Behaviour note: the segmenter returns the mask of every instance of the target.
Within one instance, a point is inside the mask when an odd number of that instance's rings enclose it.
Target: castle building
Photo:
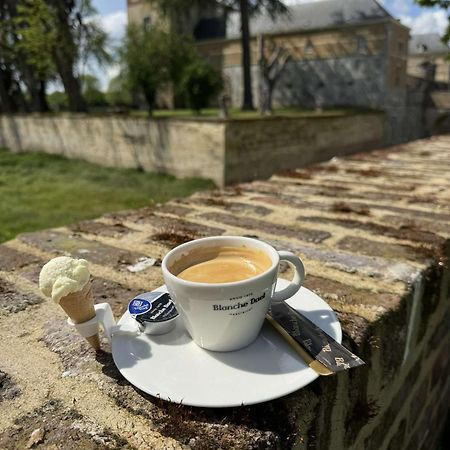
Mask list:
[[[449,59],[450,53],[450,48],[443,43],[439,35],[434,32],[429,34],[424,34],[412,35],[409,44],[408,71],[408,75],[419,78],[432,78],[439,83],[443,83],[449,87],[450,85],[450,63]]]

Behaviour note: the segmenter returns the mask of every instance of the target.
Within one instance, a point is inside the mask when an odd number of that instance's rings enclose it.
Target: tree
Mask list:
[[[67,95],[65,92],[55,91],[50,94],[47,95],[47,100],[50,107],[52,111],[61,112],[59,111],[64,111],[68,109],[68,102]]]
[[[83,95],[86,102],[89,107],[102,107],[107,105],[105,94],[101,91],[100,87],[100,83],[97,77],[90,74],[85,74],[80,77],[81,86]]]
[[[284,49],[282,47],[273,45],[274,48],[269,57],[266,56],[265,40],[263,36],[259,34],[258,39],[258,46],[259,62],[261,82],[260,97],[260,108],[261,114],[272,114],[272,109],[273,91],[287,63],[291,57],[289,53]]]
[[[23,59],[20,65],[22,78],[27,87],[31,100],[31,111],[48,111],[49,109],[45,92],[46,88],[46,81],[55,75],[55,67],[52,58],[52,50],[56,43],[57,35],[55,28],[55,19],[45,0],[21,1],[17,6],[17,15],[13,21],[17,28],[17,32],[18,38],[15,44],[15,48],[18,54],[23,54]]]
[[[68,97],[70,111],[86,111],[86,104],[82,94],[77,72],[77,67],[83,67],[93,58],[101,64],[109,62],[110,57],[106,49],[107,45],[107,35],[93,19],[96,11],[91,4],[91,0],[19,0],[17,8],[18,14],[15,20],[19,34],[19,38],[15,47],[25,55],[25,62],[36,70],[41,79],[58,73]]]
[[[24,112],[29,110],[28,103],[22,90],[26,79],[32,75],[32,68],[27,65],[23,53],[17,49],[17,44],[20,39],[15,19],[17,16],[17,2],[14,0],[3,0],[0,4],[0,111],[5,112],[15,112],[19,111]],[[29,90],[35,86],[32,84],[27,86]],[[25,67],[28,77],[23,76]],[[28,92],[34,97],[33,93]]]
[[[419,5],[425,7],[439,7],[445,10],[446,11],[450,11],[450,0],[413,0]],[[443,42],[448,45],[450,42],[450,14],[448,17],[449,19],[449,23],[445,32],[442,38]]]
[[[57,42],[53,49],[53,59],[65,90],[68,96],[70,110],[81,112],[87,109],[85,101],[82,95],[79,81],[76,75],[76,65],[85,62],[90,57],[97,59],[100,63],[104,63],[107,53],[105,47],[107,38],[105,33],[93,20],[96,10],[92,7],[91,0],[46,0],[56,18],[55,27],[57,34]]]
[[[130,107],[133,102],[132,94],[127,80],[121,72],[118,75],[112,78],[109,82],[106,94],[106,98],[108,103],[113,106],[120,107]]]
[[[190,41],[180,36],[163,31],[155,27],[148,29],[132,25],[128,27],[123,47],[120,52],[125,74],[131,88],[142,92],[146,100],[150,116],[155,107],[157,90],[171,82],[177,85],[182,74],[182,70],[192,59],[195,52]]]
[[[159,6],[165,15],[175,14],[179,15],[185,10],[189,10],[189,3],[194,3],[213,4],[221,7],[225,10],[239,12],[241,23],[241,41],[242,63],[243,89],[243,97],[242,110],[254,110],[253,102],[251,68],[250,36],[249,21],[251,16],[262,13],[268,13],[273,20],[277,15],[287,13],[288,10],[283,1],[279,0],[179,0],[147,0]]]
[[[198,59],[189,65],[183,70],[181,79],[178,88],[179,92],[185,97],[186,104],[199,115],[202,108],[206,107],[213,96],[217,95],[222,87],[222,81],[220,76],[214,68],[209,64],[199,59]]]
[[[242,59],[243,81],[244,92],[243,97],[242,110],[254,110],[253,102],[251,72],[250,34],[249,25],[249,20],[252,15],[263,13],[269,14],[272,19],[281,14],[285,14],[289,11],[283,1],[277,0],[217,0],[219,4],[223,5],[234,11],[238,10],[240,14],[241,24],[241,37]]]

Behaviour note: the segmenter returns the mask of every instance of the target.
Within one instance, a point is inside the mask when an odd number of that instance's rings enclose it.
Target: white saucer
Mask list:
[[[122,375],[132,384],[144,392],[156,397],[173,402],[202,407],[229,407],[259,403],[283,396],[302,388],[317,378],[318,374],[304,363],[300,358],[269,324],[265,323],[257,340],[249,346],[241,350],[233,352],[214,352],[203,350],[193,342],[184,327],[182,319],[178,316],[175,329],[167,334],[158,336],[140,335],[114,335],[112,341],[112,352],[115,363]],[[303,288],[286,302],[302,313],[340,343],[342,338],[341,326],[333,311],[324,300],[306,288]],[[118,322],[122,325],[132,320],[127,311]],[[277,290],[287,286],[286,280],[278,279]],[[165,285],[155,290],[165,291]]]

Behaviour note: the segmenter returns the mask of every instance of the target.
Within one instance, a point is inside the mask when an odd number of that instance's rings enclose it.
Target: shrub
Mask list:
[[[219,93],[222,87],[222,81],[218,72],[209,64],[201,60],[196,60],[185,67],[178,88],[179,92],[185,99],[187,106],[198,113],[199,113],[201,109],[207,106],[213,97]]]
[[[131,107],[133,104],[133,96],[126,79],[123,75],[120,74],[110,80],[106,94],[106,99],[109,105],[116,107]]]
[[[64,111],[68,109],[68,101],[67,94],[64,92],[56,91],[52,93],[47,95],[47,101],[51,110],[56,112],[60,111]]]

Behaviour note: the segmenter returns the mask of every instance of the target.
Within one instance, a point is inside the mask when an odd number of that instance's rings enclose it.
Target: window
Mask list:
[[[145,16],[143,19],[143,26],[144,30],[148,31],[150,29],[151,25],[151,17],[149,16]]]
[[[404,42],[398,42],[398,52],[399,54],[403,54],[405,49],[405,47]]]
[[[358,35],[356,44],[357,46],[357,53],[360,54],[364,55],[368,53],[367,41],[365,37],[361,36],[359,36]]]

